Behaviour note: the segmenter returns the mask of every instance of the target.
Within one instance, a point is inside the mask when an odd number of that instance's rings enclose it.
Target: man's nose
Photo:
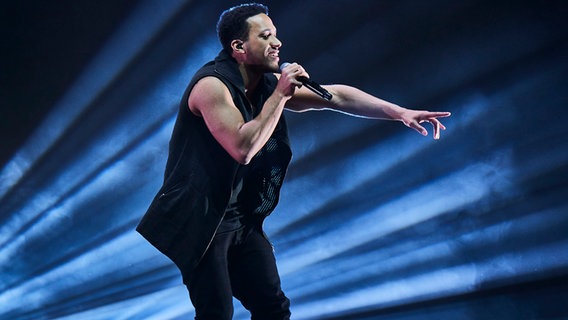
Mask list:
[[[278,38],[274,37],[274,40],[271,45],[274,47],[281,47],[282,45],[282,43]]]

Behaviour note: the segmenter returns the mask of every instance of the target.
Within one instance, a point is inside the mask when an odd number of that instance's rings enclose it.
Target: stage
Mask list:
[[[562,1],[435,0],[431,1],[291,1],[266,1],[283,45],[280,52],[281,61],[299,62],[319,84],[349,84],[407,108],[453,112],[439,140],[424,137],[400,123],[359,118],[331,111],[286,112],[293,155],[277,208],[263,225],[273,244],[284,290],[291,301],[292,319],[380,319],[391,320],[460,319],[568,319],[568,125],[568,4]],[[3,6],[2,84],[0,172],[0,319],[193,319],[194,311],[177,268],[134,230],[162,182],[169,141],[180,97],[195,71],[220,51],[214,28],[220,12],[237,3],[232,1],[14,1]],[[249,313],[235,300],[235,319],[249,319]]]

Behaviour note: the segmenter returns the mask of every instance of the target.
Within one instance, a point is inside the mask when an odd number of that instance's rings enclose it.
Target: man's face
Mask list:
[[[282,44],[276,36],[276,28],[273,24],[271,19],[266,14],[259,14],[246,19],[250,26],[248,40],[243,43],[247,51],[247,55],[246,64],[258,67],[265,72],[279,72],[279,49]]]

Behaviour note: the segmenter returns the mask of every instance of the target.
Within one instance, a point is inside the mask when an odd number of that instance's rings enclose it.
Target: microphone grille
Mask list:
[[[285,62],[283,62],[280,66],[280,70],[281,70],[290,64],[291,63]]]

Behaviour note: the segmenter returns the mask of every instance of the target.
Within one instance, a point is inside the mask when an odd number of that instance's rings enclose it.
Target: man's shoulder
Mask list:
[[[205,76],[210,75],[214,75],[215,73],[215,61],[211,61],[205,64],[196,71],[192,79],[192,82],[194,82]]]

